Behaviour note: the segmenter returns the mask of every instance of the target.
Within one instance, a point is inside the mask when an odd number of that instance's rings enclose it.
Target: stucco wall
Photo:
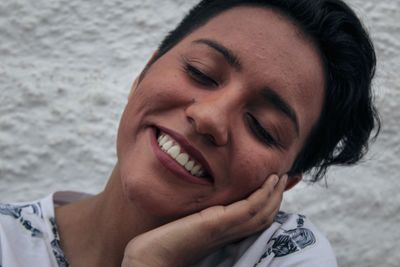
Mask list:
[[[131,82],[164,34],[171,28],[195,1],[175,0],[153,1],[130,1],[110,0],[106,1],[48,0],[15,0],[0,2],[0,202],[30,200],[44,196],[55,190],[83,190],[94,193],[102,189],[115,161],[115,135],[120,114],[123,109]],[[378,106],[384,123],[381,135],[362,164],[355,168],[336,169],[329,173],[327,190],[323,184],[308,186],[303,184],[287,193],[283,205],[285,210],[302,212],[310,217],[329,237],[337,254],[340,266],[366,267],[385,266],[399,266],[400,258],[397,248],[400,238],[400,177],[398,173],[400,146],[400,50],[400,0],[347,0],[364,20],[375,42],[378,56],[378,69],[375,84]]]

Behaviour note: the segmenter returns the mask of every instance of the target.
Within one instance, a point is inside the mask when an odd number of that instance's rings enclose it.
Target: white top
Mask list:
[[[337,267],[336,260],[332,249],[328,241],[305,216],[297,214],[290,214],[279,212],[273,224],[266,230],[260,234],[254,235],[236,243],[227,246],[213,253],[198,263],[193,267],[292,267]],[[69,265],[60,246],[60,242],[54,217],[54,207],[75,201],[86,197],[86,194],[74,192],[58,192],[36,202],[12,204],[0,204],[0,267],[47,267],[54,266],[65,267]]]

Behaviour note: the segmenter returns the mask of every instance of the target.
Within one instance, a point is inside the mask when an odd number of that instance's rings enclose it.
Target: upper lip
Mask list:
[[[198,150],[187,141],[185,137],[178,133],[166,128],[159,126],[157,126],[161,131],[169,135],[175,140],[176,140],[183,149],[196,161],[201,164],[204,169],[209,177],[213,179],[214,176],[209,165],[207,161],[200,151]]]

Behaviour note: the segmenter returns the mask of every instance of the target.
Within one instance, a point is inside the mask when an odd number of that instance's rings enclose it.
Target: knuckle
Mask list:
[[[258,210],[256,208],[252,207],[248,209],[247,214],[249,218],[250,219],[256,216],[258,212]]]
[[[264,216],[260,218],[259,217],[257,224],[260,228],[264,228],[270,226],[272,223],[272,219],[270,217],[266,217]]]
[[[247,212],[247,216],[248,214],[249,219],[251,219],[257,216],[263,208],[265,206],[262,204],[255,204],[257,205],[252,205],[248,207]]]

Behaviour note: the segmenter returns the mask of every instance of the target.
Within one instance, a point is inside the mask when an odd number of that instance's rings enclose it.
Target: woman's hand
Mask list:
[[[266,180],[262,186],[247,198],[227,206],[214,206],[199,212],[169,223],[138,236],[131,241],[126,247],[122,267],[184,267],[194,263],[213,251],[229,243],[268,228],[272,223],[275,216],[279,209],[283,192],[286,185],[287,177],[285,174],[281,179],[276,175],[271,175]]]

